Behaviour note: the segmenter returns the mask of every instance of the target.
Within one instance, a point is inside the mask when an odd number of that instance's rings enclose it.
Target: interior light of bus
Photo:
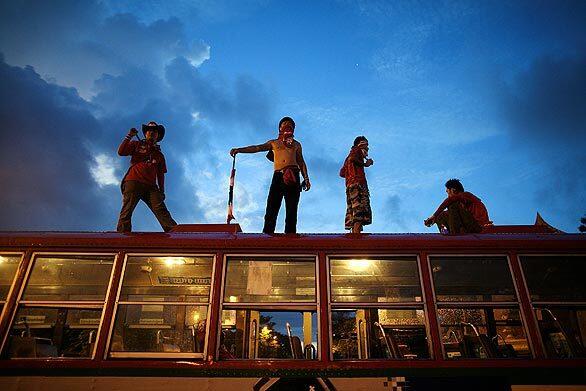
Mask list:
[[[238,300],[236,296],[229,296],[229,302],[237,302]]]
[[[164,258],[163,260],[166,266],[173,267],[171,266],[180,265],[185,265],[186,263],[184,259],[182,258]]]
[[[5,258],[4,257],[0,255],[0,264],[4,263],[5,262]]]
[[[348,261],[348,265],[352,270],[357,271],[364,271],[371,267],[371,261],[366,259],[351,259]]]

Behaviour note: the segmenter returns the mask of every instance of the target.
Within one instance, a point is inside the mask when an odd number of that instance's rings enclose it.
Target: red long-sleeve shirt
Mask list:
[[[124,178],[124,181],[135,180],[150,185],[156,186],[158,181],[159,189],[164,192],[164,174],[167,172],[165,159],[159,147],[144,141],[131,141],[126,137],[119,146],[118,153],[121,156],[131,156],[131,165],[127,173]]]
[[[435,217],[450,205],[455,202],[459,202],[469,211],[470,211],[476,221],[482,226],[493,224],[489,219],[489,218],[487,209],[480,199],[471,193],[469,192],[462,192],[448,197],[442,202],[433,215]]]

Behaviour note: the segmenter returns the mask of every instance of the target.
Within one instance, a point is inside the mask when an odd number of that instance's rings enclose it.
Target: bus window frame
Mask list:
[[[8,299],[12,296],[13,292],[16,288],[15,283],[18,276],[18,268],[20,268],[24,260],[25,256],[25,251],[20,252],[0,252],[0,256],[16,256],[20,255],[20,260],[18,264],[17,270],[11,281],[10,286],[5,299],[0,300],[0,305],[2,305],[2,309],[0,311],[0,321],[8,316]],[[4,338],[0,339],[0,352],[4,351],[3,350],[5,340],[8,339],[9,327]],[[9,323],[12,324],[12,318]]]
[[[200,359],[204,361],[207,353],[209,335],[211,312],[211,304],[214,293],[214,289],[216,253],[191,253],[187,252],[175,253],[156,252],[150,253],[127,252],[125,253],[116,295],[113,305],[113,310],[104,351],[104,360],[126,358],[150,358],[154,359],[169,358],[193,358]],[[163,305],[207,307],[204,346],[202,353],[145,352],[111,352],[110,350],[118,309],[121,303],[119,299],[124,282],[125,272],[129,257],[212,257],[210,288],[207,303],[187,302],[175,302],[123,301],[122,305],[140,305],[157,303]]]
[[[370,252],[368,253],[330,253],[326,255],[326,261],[328,320],[329,358],[331,362],[369,362],[382,361],[386,362],[393,361],[411,361],[415,362],[435,360],[435,353],[433,347],[429,321],[430,313],[424,287],[423,273],[420,266],[420,253],[376,253]],[[363,308],[392,309],[420,309],[424,311],[424,323],[429,354],[429,358],[412,360],[398,359],[371,358],[367,359],[334,359],[332,350],[333,342],[333,335],[332,310],[362,309]],[[332,301],[331,264],[331,259],[351,259],[357,257],[366,259],[373,258],[413,257],[417,267],[422,302],[394,302],[388,303],[334,302]]]
[[[31,253],[30,260],[16,299],[13,312],[10,317],[2,345],[0,348],[0,354],[4,355],[7,341],[16,315],[20,308],[57,308],[80,309],[101,309],[100,322],[96,331],[96,337],[91,356],[87,357],[63,357],[47,358],[49,357],[29,358],[23,357],[7,358],[10,360],[49,360],[53,361],[60,360],[94,360],[96,356],[99,340],[106,316],[106,308],[115,275],[115,264],[118,252],[109,251],[101,252],[73,252],[59,251],[53,252],[43,251]],[[21,300],[28,283],[37,258],[47,256],[69,258],[77,256],[112,256],[112,265],[107,287],[103,301],[41,301]]]
[[[522,307],[520,292],[515,276],[512,264],[512,257],[510,253],[428,253],[426,262],[429,269],[432,292],[432,297],[440,341],[442,359],[448,361],[455,361],[448,358],[444,345],[441,341],[442,331],[442,327],[438,315],[438,303],[440,308],[493,308],[497,309],[506,308],[515,308],[519,311],[523,329],[528,345],[530,355],[529,360],[536,358],[535,351],[527,322],[529,321]],[[506,258],[516,297],[514,302],[509,301],[471,302],[458,301],[458,302],[437,301],[435,285],[431,261],[431,257],[468,257],[502,257]],[[488,360],[481,358],[461,358],[456,361],[470,360],[475,361],[483,361]],[[505,358],[498,358],[495,360],[508,360]]]
[[[561,256],[570,257],[586,257],[586,254],[580,254],[575,252],[567,253],[517,253],[516,255],[518,260],[520,272],[520,277],[523,282],[527,299],[528,299],[531,310],[529,315],[534,326],[538,333],[539,338],[535,343],[539,344],[543,353],[547,359],[566,361],[569,360],[584,359],[585,357],[564,358],[556,357],[550,357],[547,352],[544,343],[543,335],[537,318],[536,311],[544,308],[553,307],[580,308],[586,310],[586,301],[534,301],[532,298],[530,289],[527,283],[526,274],[523,265],[522,258],[533,257],[557,257]]]
[[[222,275],[219,298],[216,349],[214,356],[216,361],[231,362],[264,362],[271,361],[284,362],[291,361],[296,362],[301,360],[295,359],[256,358],[252,359],[248,358],[236,358],[228,360],[220,360],[220,354],[222,327],[222,314],[225,308],[229,310],[248,309],[260,308],[265,310],[302,311],[315,311],[317,319],[316,329],[318,346],[316,360],[302,360],[308,362],[321,361],[321,349],[319,344],[322,339],[321,332],[320,302],[319,257],[317,253],[274,253],[223,253]],[[270,259],[274,259],[280,257],[301,258],[310,258],[314,260],[315,295],[315,300],[311,302],[301,302],[293,303],[274,302],[260,303],[248,302],[230,303],[225,301],[225,288],[228,260],[235,257],[250,258],[250,257]]]
[[[22,252],[0,252],[0,256],[15,257],[20,256],[20,259],[18,263],[17,269],[15,273],[12,277],[10,284],[9,289],[6,295],[6,298],[2,299],[0,297],[0,305],[4,305],[0,313],[0,319],[3,318],[6,307],[7,302],[12,293],[15,288],[15,284],[16,278],[18,274],[18,269],[21,265],[24,259],[24,255],[25,255],[24,251]]]

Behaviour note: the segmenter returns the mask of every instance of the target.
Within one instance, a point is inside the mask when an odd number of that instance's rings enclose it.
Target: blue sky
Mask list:
[[[2,230],[114,230],[121,203],[119,184],[129,162],[115,153],[128,129],[154,119],[168,128],[162,147],[168,161],[167,204],[178,223],[221,223],[225,220],[231,147],[262,143],[275,136],[279,118],[288,114],[297,121],[296,138],[302,143],[313,187],[301,197],[298,232],[342,232],[345,207],[344,183],[337,173],[355,136],[367,135],[375,164],[367,169],[374,219],[365,232],[435,232],[421,223],[445,197],[443,182],[455,176],[487,205],[491,219],[497,224],[532,224],[538,210],[549,223],[563,230],[575,233],[586,206],[586,1],[298,1],[88,1],[8,1],[0,3],[0,155],[3,215],[0,224]],[[238,155],[234,213],[245,232],[260,232],[272,167],[263,154]],[[134,230],[159,231],[158,223],[143,204],[134,213]],[[282,215],[276,229],[282,233]]]

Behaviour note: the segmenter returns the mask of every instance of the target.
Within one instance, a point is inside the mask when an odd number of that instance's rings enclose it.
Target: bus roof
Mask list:
[[[276,250],[280,252],[305,250],[310,251],[387,251],[391,252],[437,250],[485,250],[500,251],[504,250],[553,251],[586,251],[586,235],[547,231],[535,226],[497,226],[487,233],[459,235],[445,235],[429,233],[375,233],[357,234],[323,233],[283,234],[241,233],[235,228],[225,229],[223,233],[218,227],[214,232],[204,229],[196,229],[192,224],[190,229],[180,228],[175,232],[138,232],[128,233],[106,232],[57,232],[53,231],[39,232],[28,231],[18,232],[0,232],[0,248],[54,248],[131,249],[173,249],[177,251],[210,250]]]

